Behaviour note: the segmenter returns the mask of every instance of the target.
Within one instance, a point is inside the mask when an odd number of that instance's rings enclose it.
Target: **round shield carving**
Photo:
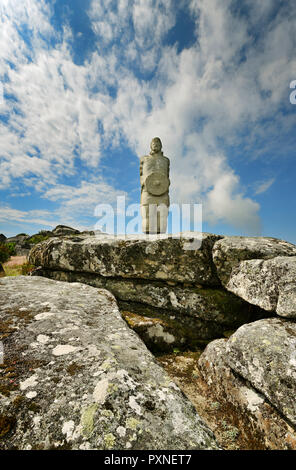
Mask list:
[[[145,181],[146,185],[146,188],[149,193],[156,196],[159,196],[167,192],[169,188],[169,180],[166,175],[165,175],[161,172],[154,172],[147,176],[147,177]]]

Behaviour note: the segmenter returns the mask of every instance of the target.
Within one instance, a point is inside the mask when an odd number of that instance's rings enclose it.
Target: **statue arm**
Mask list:
[[[143,165],[144,161],[143,158],[141,158],[140,163],[140,180],[141,188],[142,190],[144,185],[143,178]]]

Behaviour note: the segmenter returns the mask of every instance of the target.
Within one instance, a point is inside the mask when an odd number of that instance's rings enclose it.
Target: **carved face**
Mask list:
[[[162,145],[161,140],[157,137],[151,141],[150,147],[153,153],[157,153],[161,151]]]

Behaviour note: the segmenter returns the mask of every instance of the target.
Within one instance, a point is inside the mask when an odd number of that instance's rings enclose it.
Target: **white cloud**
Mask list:
[[[43,35],[52,34],[53,30],[52,26],[48,21],[48,19],[51,14],[51,7],[49,3],[44,0],[23,0],[21,3],[17,0],[1,0],[0,13],[13,21],[19,26],[21,26],[25,24],[36,33],[42,33]]]
[[[95,207],[99,204],[109,204],[116,208],[117,196],[126,196],[126,205],[130,199],[124,191],[116,190],[101,178],[95,180],[93,177],[93,181],[81,181],[78,187],[58,184],[49,189],[43,191],[42,198],[46,199],[54,203],[58,202],[60,206],[51,210],[29,210],[27,211],[14,209],[7,204],[0,205],[0,222],[4,222],[7,224],[32,224],[44,226],[54,227],[59,224],[64,224],[72,226],[81,230],[93,230],[97,220],[94,215]]]
[[[73,62],[69,53],[64,44],[62,48],[47,51],[41,50],[37,53],[34,61],[22,64],[18,64],[16,69],[8,69],[9,82],[5,83],[5,92],[14,96],[17,101],[13,104],[6,100],[6,112],[10,111],[9,123],[0,125],[0,151],[3,159],[0,165],[0,170],[2,185],[7,185],[13,177],[34,174],[53,184],[60,175],[70,175],[74,173],[74,162],[77,152],[86,165],[93,167],[97,167],[101,154],[101,140],[98,131],[98,119],[105,115],[107,110],[106,105],[98,96],[90,97],[87,84],[87,76],[92,66],[76,66]]]
[[[219,179],[214,186],[214,188],[207,193],[206,214],[205,214],[210,223],[225,222],[235,226],[237,228],[254,235],[261,235],[261,230],[260,219],[258,214],[259,208],[259,204],[239,193],[239,182],[237,176],[229,172],[221,175]]]
[[[101,42],[105,45],[120,37],[124,42],[125,38],[125,34],[128,30],[128,20],[131,1],[129,0],[120,0],[115,2],[112,0],[99,0],[97,1],[92,1],[89,9],[88,14],[92,22],[92,26],[94,31],[100,39]]]
[[[174,25],[176,20],[176,12],[172,0],[135,0],[133,3],[132,14],[132,18],[135,31],[135,40],[141,49],[149,48],[152,46],[159,46],[162,39]]]
[[[220,139],[230,145],[240,145],[240,130],[249,129],[249,143],[260,137],[263,147],[276,138],[276,128],[291,128],[293,118],[278,114],[286,93],[288,101],[291,72],[296,65],[294,56],[296,24],[293,20],[296,8],[290,1],[292,16],[278,14],[271,22],[270,16],[276,7],[276,2],[268,0],[264,3],[248,0],[249,18],[234,12],[231,0],[191,0],[188,4],[195,23],[196,43],[179,53],[176,47],[163,46],[162,42],[177,20],[175,5],[171,0],[148,0],[92,1],[88,12],[97,40],[97,49],[83,65],[75,65],[70,51],[71,31],[66,27],[55,48],[45,47],[44,37],[58,38],[50,23],[51,9],[46,1],[3,2],[0,30],[0,74],[8,74],[4,90],[17,98],[15,104],[7,100],[1,110],[11,120],[0,126],[0,176],[2,187],[8,187],[15,177],[21,177],[26,185],[35,184],[44,197],[61,204],[60,215],[73,210],[78,214],[96,201],[112,199],[117,192],[103,180],[85,180],[76,188],[60,184],[60,177],[75,174],[77,155],[89,169],[98,167],[107,142],[116,148],[124,137],[132,150],[140,156],[148,151],[151,138],[157,135],[163,140],[165,154],[171,159],[171,202],[203,202],[205,218],[212,223],[223,222],[256,233],[260,230],[259,205],[244,194],[238,176],[234,173],[220,144]],[[16,30],[23,21],[30,25],[33,48],[28,47]],[[255,42],[250,25],[256,28],[259,12],[265,22],[265,30]],[[269,182],[263,182],[254,192],[259,195]],[[152,71],[154,78],[145,80],[145,73]],[[15,68],[7,68],[7,60],[15,64]],[[109,86],[114,87],[115,93],[110,95]],[[103,131],[98,132],[99,122]],[[265,124],[272,118],[272,124]]]
[[[262,130],[260,119],[273,118],[279,107],[293,67],[293,54],[292,50],[294,25],[291,18],[278,16],[269,26],[266,33],[256,44],[249,30],[247,19],[232,12],[230,1],[206,0],[191,3],[196,12],[196,31],[198,43],[178,54],[175,48],[165,48],[160,58],[157,71],[152,83],[140,81],[131,73],[125,71],[118,85],[118,92],[112,108],[123,133],[139,156],[148,151],[149,140],[157,134],[163,139],[165,153],[171,158],[171,193],[174,201],[204,200],[206,219],[212,222],[225,222],[257,234],[260,233],[259,204],[244,195],[238,176],[234,174],[219,146],[219,138],[225,139],[229,144],[239,144],[240,140],[239,132],[245,128],[249,129],[251,141]],[[135,42],[142,44],[136,37],[145,38],[145,19],[147,25],[153,23],[151,9],[149,15],[133,15],[134,24],[140,18],[136,31]],[[144,3],[135,1],[136,11],[145,8]],[[161,19],[162,11],[155,9],[152,14]],[[267,100],[263,93],[268,89],[271,93],[271,99]],[[271,12],[271,7],[264,9],[266,15]],[[280,60],[277,52],[273,53],[275,47],[280,53]],[[273,130],[269,129],[270,137],[274,136]],[[146,47],[143,41],[143,51],[145,55]],[[241,60],[242,50],[246,59]],[[152,109],[147,105],[150,101]],[[269,140],[266,133],[265,141]]]
[[[114,188],[105,182],[101,178],[94,181],[81,181],[79,187],[75,187],[66,185],[56,185],[45,192],[42,197],[52,201],[58,201],[62,203],[60,211],[65,211],[75,209],[75,213],[80,212],[85,212],[88,208],[89,212],[89,215],[93,215],[94,206],[101,203],[113,204],[116,200],[116,196],[128,195],[123,191],[115,191]]]
[[[53,202],[59,202],[59,207],[53,211],[55,220],[60,220],[60,223],[76,227],[82,230],[87,229],[92,231],[97,220],[94,214],[96,206],[100,204],[110,204],[113,208],[116,207],[117,196],[125,196],[128,205],[129,196],[124,191],[116,190],[101,178],[90,178],[90,181],[81,180],[79,187],[75,187],[66,185],[56,185],[44,192],[42,197]]]
[[[0,79],[7,71],[7,61],[16,64],[24,64],[34,55],[34,51],[42,46],[46,48],[46,39],[57,35],[49,21],[51,14],[51,7],[49,3],[44,0],[11,0],[1,0],[0,7]],[[32,48],[28,47],[25,41],[19,32],[25,24],[31,34]]]

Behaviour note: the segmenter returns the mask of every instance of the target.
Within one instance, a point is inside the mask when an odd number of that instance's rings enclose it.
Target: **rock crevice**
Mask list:
[[[123,313],[129,322],[145,341],[149,338],[149,345],[152,349],[165,351],[176,348],[194,348],[194,344],[221,337],[225,331],[234,330],[243,324],[267,316],[265,311],[244,301],[223,287],[218,277],[218,270],[212,258],[212,252],[218,242],[223,241],[223,237],[210,234],[189,234],[181,234],[179,239],[165,235],[139,238],[131,237],[115,237],[100,235],[100,237],[80,236],[67,237],[63,239],[51,239],[36,246],[30,253],[30,262],[40,267],[35,273],[53,279],[71,282],[82,282],[95,287],[103,287],[111,291],[119,302],[130,303],[124,307]],[[164,330],[164,335],[155,336],[153,341],[143,325],[149,327],[146,316],[154,318],[154,324],[159,320],[158,332]],[[185,250],[186,244],[200,242],[202,246],[193,250]],[[174,340],[167,343],[166,338],[170,338],[173,330]],[[141,313],[139,305],[143,306]],[[134,309],[136,303],[138,308]]]

